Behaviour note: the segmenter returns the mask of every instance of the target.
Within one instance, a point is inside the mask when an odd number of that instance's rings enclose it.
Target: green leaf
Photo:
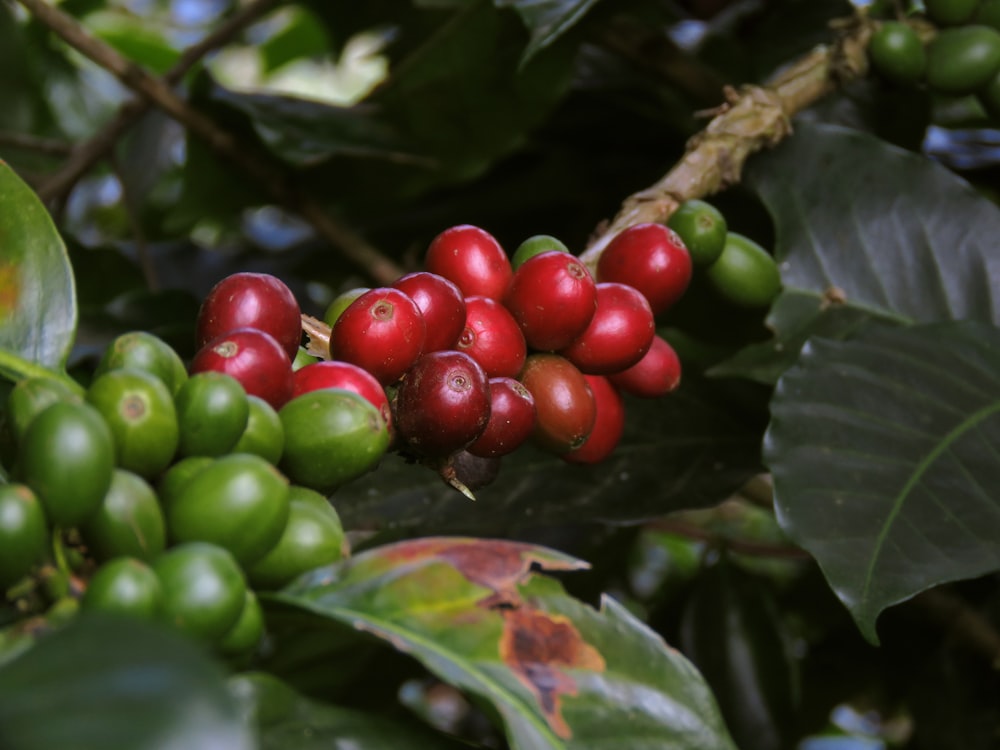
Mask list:
[[[677,392],[656,400],[626,399],[626,435],[611,457],[595,466],[570,465],[557,457],[526,445],[502,459],[496,480],[475,491],[475,504],[447,485],[432,471],[394,456],[387,457],[374,472],[339,489],[334,499],[345,524],[359,529],[380,525],[436,533],[511,533],[516,529],[562,522],[635,521],[659,516],[672,510],[712,505],[736,490],[760,468],[759,447],[764,422],[746,413],[727,392],[689,377]]]
[[[279,601],[320,614],[380,638],[417,659],[441,679],[490,703],[498,713],[513,749],[625,747],[634,748],[733,748],[712,697],[694,667],[612,599],[606,597],[599,612],[567,596],[558,582],[533,570],[577,570],[587,565],[569,556],[537,546],[506,541],[430,537],[370,550],[335,568],[315,572],[275,596]]]
[[[1000,324],[1000,258],[995,239],[1000,233],[1000,210],[953,173],[929,159],[895,148],[873,137],[840,127],[797,123],[795,135],[772,152],[755,157],[748,165],[747,184],[757,192],[775,220],[777,239],[776,254],[785,288],[767,319],[775,339],[748,348],[710,371],[718,375],[739,375],[771,383],[792,363],[809,335],[846,339],[873,321],[898,324],[969,319]]]
[[[466,746],[430,730],[415,721],[409,722],[307,699],[279,680],[265,673],[255,673],[232,678],[230,688],[241,704],[250,722],[257,730],[261,750],[386,750],[444,750]]]
[[[77,321],[75,285],[65,246],[47,211],[35,194],[6,163],[0,160],[0,244],[0,353],[6,352],[37,366],[57,370],[64,366],[73,343]],[[26,374],[23,365],[4,358],[0,362],[0,374],[17,378]]]
[[[7,750],[147,750],[152,747],[191,750],[251,750],[255,745],[249,730],[238,714],[236,702],[228,692],[221,670],[190,640],[175,633],[137,621],[83,616],[64,629],[40,638],[33,647],[0,668],[0,746]]]
[[[849,342],[810,339],[798,363],[780,379],[772,404],[772,421],[765,438],[766,460],[774,476],[776,509],[785,532],[816,558],[831,586],[850,611],[866,638],[877,643],[876,618],[886,608],[937,584],[976,576],[1000,569],[1000,502],[994,490],[1000,478],[1000,329],[972,321],[870,331]]]
[[[577,24],[590,9],[596,4],[597,0],[493,0],[495,5],[500,8],[511,7],[515,9],[531,33],[531,39],[521,58],[522,65]]]

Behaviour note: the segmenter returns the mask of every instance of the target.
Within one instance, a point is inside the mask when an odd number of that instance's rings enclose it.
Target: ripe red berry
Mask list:
[[[638,363],[620,372],[609,375],[608,379],[618,388],[633,395],[645,398],[657,398],[673,391],[680,385],[682,370],[679,358],[671,345],[660,336],[655,336],[648,351]]]
[[[340,314],[332,328],[330,346],[334,357],[357,365],[369,372],[383,385],[388,385],[399,379],[421,354],[425,338],[425,323],[419,308],[410,297],[398,289],[379,287],[370,290],[359,297]]]
[[[238,328],[250,327],[264,331],[274,337],[292,361],[302,340],[300,307],[292,292],[283,281],[269,274],[242,272],[228,276],[217,283],[203,300],[196,324],[196,343],[199,348],[221,335]]]
[[[633,287],[623,284],[610,282],[597,284],[597,309],[586,331],[559,353],[572,362],[584,373],[604,375],[621,371],[637,363],[650,348],[655,332],[655,324],[653,314],[645,297]]]
[[[581,447],[565,453],[561,457],[568,462],[580,464],[596,464],[608,458],[617,446],[624,432],[625,418],[624,402],[619,392],[611,382],[604,376],[584,375],[594,397],[596,412],[596,419],[590,435]]]
[[[387,396],[383,387],[370,373],[356,365],[341,361],[320,361],[301,368],[293,373],[293,398],[311,391],[328,388],[338,388],[351,391],[361,396],[377,408],[391,429],[391,412]]]
[[[535,400],[536,410],[536,419],[533,437],[541,447],[559,454],[578,448],[584,444],[593,429],[596,416],[594,397],[584,376],[572,363],[559,355],[548,353],[536,353],[528,356],[519,379]]]
[[[458,225],[445,230],[435,237],[430,244],[425,259],[425,269],[453,281],[465,296],[484,296],[499,300],[503,298],[512,277],[510,262],[504,250],[493,236],[481,228],[470,225]]]
[[[190,369],[192,374],[209,371],[221,372],[235,378],[243,387],[247,394],[257,396],[265,400],[275,409],[280,409],[292,396],[292,369],[290,360],[283,348],[272,336],[256,328],[239,328],[213,339],[198,351],[192,361]]]
[[[558,251],[548,251],[530,258],[521,265],[515,273],[504,302],[521,329],[528,346],[540,350],[557,350],[567,346],[585,330],[595,312],[597,301],[596,286],[590,271],[574,256]]]
[[[399,386],[396,399],[395,419],[399,435],[416,451],[427,456],[440,457],[447,456],[469,446],[485,430],[490,414],[490,386],[485,372],[469,355],[455,351],[440,351],[422,355],[406,374]]]
[[[503,456],[512,452],[530,437],[534,429],[536,410],[534,399],[529,391],[519,382],[511,378],[501,377],[490,379],[491,408],[489,421],[484,431],[466,450],[473,455],[487,458]]]
[[[466,324],[454,348],[471,356],[484,370],[488,377],[515,377],[520,371],[527,355],[525,340],[516,322],[506,308],[498,302],[487,297],[474,296],[466,298]]]
[[[655,315],[660,314],[679,300],[689,284],[692,274],[692,263],[690,254],[677,233],[665,226],[654,223],[643,223],[626,228],[612,239],[603,251],[598,262],[597,275],[599,281],[623,283],[634,287],[646,297]]]
[[[455,283],[439,275],[425,271],[421,271],[405,275],[392,284],[393,288],[399,289],[411,297],[420,309],[426,323],[426,336],[423,351],[426,353],[453,348],[465,325],[466,317],[466,307],[462,292]]]

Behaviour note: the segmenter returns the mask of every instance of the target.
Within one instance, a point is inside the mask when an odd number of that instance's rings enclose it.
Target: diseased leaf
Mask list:
[[[526,63],[538,52],[553,42],[580,21],[587,12],[596,4],[597,0],[493,0],[497,7],[513,7],[531,32],[531,39],[522,56],[522,64]]]
[[[811,339],[797,364],[780,379],[772,404],[772,422],[765,436],[766,460],[774,476],[776,510],[784,530],[816,558],[834,590],[850,611],[866,638],[877,643],[876,619],[884,609],[937,584],[976,576],[1000,569],[1000,502],[995,491],[1000,475],[1000,329],[971,321],[869,331],[848,342]]]
[[[625,747],[642,748],[733,748],[710,693],[692,666],[612,599],[605,599],[599,612],[567,596],[558,581],[532,571],[578,570],[587,564],[559,552],[523,543],[465,538],[430,537],[372,549],[335,568],[317,571],[274,596],[278,601],[325,616],[382,639],[419,660],[439,678],[492,704],[500,715],[511,746],[518,749]]]
[[[77,322],[75,285],[66,249],[47,211],[35,194],[6,163],[0,160],[0,298],[0,348],[36,365],[55,370],[63,368],[71,349]],[[19,375],[0,365],[0,374]]]
[[[81,616],[66,628],[39,639],[35,645],[0,667],[0,746],[7,750],[109,750],[148,750],[155,747],[165,750],[253,750],[255,746],[250,730],[238,714],[236,703],[228,691],[221,671],[192,640],[160,627],[129,619]]]
[[[773,340],[749,347],[710,371],[718,375],[739,375],[771,383],[794,362],[802,345],[810,335],[846,339],[873,321],[889,324],[971,319],[1000,324],[1000,250],[995,239],[1000,232],[1000,210],[963,180],[934,161],[891,146],[871,136],[839,127],[800,123],[793,136],[772,152],[756,156],[748,165],[745,182],[760,195],[775,221],[777,237],[776,255],[785,287],[767,319],[776,334]]]

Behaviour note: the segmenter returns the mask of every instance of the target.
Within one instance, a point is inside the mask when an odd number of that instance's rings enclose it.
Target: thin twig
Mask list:
[[[8,131],[0,131],[0,147],[8,147],[14,149],[34,152],[45,155],[58,156],[65,156],[72,152],[73,147],[71,143],[62,140],[40,137],[27,134]]]
[[[402,270],[390,259],[384,256],[352,229],[335,221],[318,202],[292,184],[289,173],[269,156],[237,140],[232,134],[216,125],[214,121],[189,105],[163,79],[155,77],[99,40],[91,36],[72,18],[42,0],[19,0],[35,17],[78,51],[113,74],[125,85],[156,105],[240,169],[268,192],[277,203],[299,214],[311,224],[318,234],[333,245],[380,284],[389,284],[402,274]]]
[[[150,291],[155,292],[159,290],[159,285],[150,254],[148,241],[143,230],[138,206],[117,157],[112,150],[110,157],[110,161],[121,188],[122,194],[122,203],[130,229],[134,236],[134,241],[146,285]]]

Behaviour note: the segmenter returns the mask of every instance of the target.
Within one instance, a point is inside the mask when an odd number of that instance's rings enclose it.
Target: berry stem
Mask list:
[[[0,349],[0,376],[14,382],[33,377],[45,377],[58,380],[69,386],[75,394],[84,395],[85,389],[66,373],[54,370],[30,361],[6,349]]]

